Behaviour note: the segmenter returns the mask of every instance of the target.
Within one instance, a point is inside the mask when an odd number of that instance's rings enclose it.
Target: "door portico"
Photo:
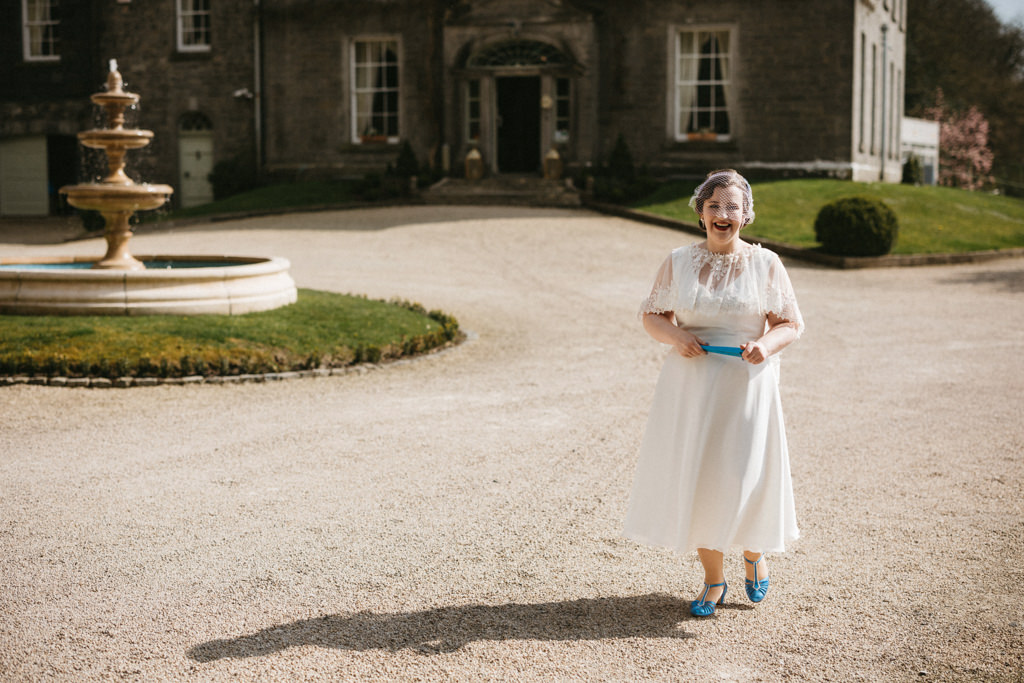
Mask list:
[[[472,52],[461,67],[453,70],[453,81],[458,84],[458,144],[454,145],[457,156],[476,148],[484,158],[486,168],[492,173],[533,173],[541,171],[541,160],[553,147],[562,155],[571,154],[574,142],[573,83],[581,74],[573,59],[557,47],[539,40],[513,39],[496,41]]]

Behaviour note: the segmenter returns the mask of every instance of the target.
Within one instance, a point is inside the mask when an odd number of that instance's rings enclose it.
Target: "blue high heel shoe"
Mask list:
[[[747,596],[752,602],[757,603],[761,602],[764,598],[768,589],[770,581],[770,577],[766,577],[762,579],[758,580],[758,564],[764,557],[764,553],[756,560],[752,561],[744,557],[746,563],[753,565],[754,576],[754,580],[748,579],[745,580],[745,588]]]
[[[690,610],[691,615],[697,617],[705,617],[715,614],[716,606],[723,604],[727,589],[727,584],[723,582],[715,584],[704,584],[705,588],[701,596],[698,600],[691,601]],[[724,587],[722,593],[717,601],[707,601],[706,599],[709,589],[720,586]]]

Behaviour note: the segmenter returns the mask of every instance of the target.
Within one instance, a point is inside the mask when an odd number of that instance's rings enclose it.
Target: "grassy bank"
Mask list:
[[[895,211],[899,220],[899,238],[893,250],[896,254],[950,253],[1024,247],[1024,200],[942,187],[853,182],[833,180],[789,180],[752,184],[757,219],[744,231],[747,237],[771,240],[805,248],[817,248],[813,227],[815,217],[822,206],[833,199],[856,195],[874,197],[882,200]],[[697,183],[667,183],[651,196],[635,204],[631,208],[694,223],[697,217],[687,204]]]
[[[460,335],[457,320],[438,311],[427,311],[419,304],[370,300],[362,297],[301,289],[296,304],[269,311],[233,316],[210,315],[194,316],[0,316],[3,334],[0,344],[0,373],[76,377],[178,377],[194,375],[233,375],[337,367],[363,362],[373,362],[417,354],[455,340]]]

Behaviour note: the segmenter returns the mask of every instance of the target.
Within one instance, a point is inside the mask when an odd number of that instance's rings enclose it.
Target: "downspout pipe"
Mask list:
[[[881,131],[880,154],[880,174],[879,181],[884,182],[885,178],[886,138],[886,123],[888,118],[888,114],[886,97],[887,93],[886,76],[888,70],[887,47],[887,38],[888,26],[884,19],[881,28],[882,35],[881,86]]]
[[[254,0],[255,14],[253,41],[254,51],[253,57],[254,105],[254,141],[257,170],[261,176],[264,166],[262,111],[262,48],[263,8],[260,0]]]

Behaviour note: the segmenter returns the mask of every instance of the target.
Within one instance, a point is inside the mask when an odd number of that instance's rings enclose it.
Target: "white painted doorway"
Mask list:
[[[208,119],[199,112],[190,112],[182,118],[179,130],[179,164],[180,174],[177,192],[181,208],[186,208],[212,202],[214,197],[212,185],[209,180],[209,176],[213,170],[214,160],[213,131]]]

